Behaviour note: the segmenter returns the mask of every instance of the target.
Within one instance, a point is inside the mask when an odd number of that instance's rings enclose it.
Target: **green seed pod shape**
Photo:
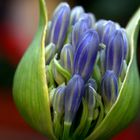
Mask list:
[[[45,33],[47,26],[47,21],[46,10],[44,0],[39,0],[40,8],[40,18],[39,23],[38,30],[33,41],[24,55],[18,66],[14,79],[13,91],[13,95],[15,103],[21,114],[30,125],[37,130],[48,137],[49,140],[57,140],[54,134],[50,108],[50,102],[45,70],[45,38],[46,34]],[[140,26],[140,8],[130,21],[126,29],[130,43],[130,57],[125,77],[120,90],[119,95],[116,101],[111,108],[105,117],[101,122],[86,138],[86,140],[108,139],[120,131],[128,125],[134,118],[139,110],[140,104],[140,81],[138,73],[137,65],[136,60],[136,52],[138,33]]]

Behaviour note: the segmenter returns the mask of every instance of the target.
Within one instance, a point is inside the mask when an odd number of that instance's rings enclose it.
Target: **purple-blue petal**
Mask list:
[[[106,70],[113,70],[116,75],[119,76],[120,72],[121,73],[123,58],[124,60],[124,43],[125,45],[123,38],[123,36],[121,30],[116,30],[114,34],[111,38],[108,46],[106,50],[105,62]]]
[[[66,88],[65,85],[63,85],[59,86],[58,88],[56,88],[53,98],[53,103],[52,101],[54,111],[55,111],[60,114],[63,114],[64,110],[64,103],[65,89]]]
[[[88,117],[93,117],[94,107],[95,109],[96,103],[96,99],[94,94],[97,94],[95,93],[96,91],[95,90],[92,86],[88,84],[86,87],[85,98],[86,102],[87,100],[88,110]]]
[[[119,26],[114,22],[109,20],[109,22],[108,20],[106,24],[105,24],[103,33],[101,41],[103,43],[107,46],[108,46],[108,44],[112,35],[113,35],[117,28],[119,28]]]
[[[82,76],[82,77],[85,81],[89,79],[91,75],[91,74],[93,71],[94,64],[96,59],[98,48],[99,42],[99,38],[98,34],[95,30],[91,29],[89,30],[85,33],[80,41],[79,41],[77,49],[74,55],[74,74],[78,74]]]
[[[77,24],[75,23],[78,22],[80,15],[84,13],[84,11],[83,7],[79,6],[74,7],[71,11],[71,24],[73,25]]]
[[[73,69],[73,61],[74,53],[73,48],[71,44],[65,44],[61,51],[60,58],[62,65],[63,67],[64,65],[64,68],[68,70],[68,71],[72,73]]]
[[[80,105],[82,98],[84,94],[84,81],[80,75],[75,74],[68,83],[67,88],[66,86],[65,99],[65,116],[64,118],[66,122],[72,122],[75,117]]]
[[[85,13],[81,14],[81,15],[79,19],[79,21],[84,20],[86,21],[89,28],[92,28],[94,23],[92,22],[94,21],[93,18],[90,13],[88,14],[89,13]]]
[[[101,93],[103,97],[103,99],[106,105],[107,104],[111,102],[113,102],[117,99],[118,93],[118,81],[116,76],[114,72],[109,70],[108,69],[103,77],[102,81],[101,82]]]
[[[125,29],[121,28],[120,29],[120,30],[122,33],[124,44],[124,59],[126,59],[128,54],[129,44],[127,36]]]
[[[50,29],[49,41],[54,43],[56,45],[57,51],[60,51],[63,45],[67,32],[69,24],[70,16],[70,8],[68,4],[66,3],[61,3],[56,9],[53,15],[52,20],[51,26]]]
[[[100,41],[100,43],[103,35],[104,27],[107,21],[103,19],[100,20],[95,23],[95,28],[99,35]]]
[[[81,38],[84,33],[89,29],[89,27],[86,20],[80,20],[82,21],[78,21],[73,27],[72,32],[72,45],[76,51],[77,45],[78,47],[78,42]]]

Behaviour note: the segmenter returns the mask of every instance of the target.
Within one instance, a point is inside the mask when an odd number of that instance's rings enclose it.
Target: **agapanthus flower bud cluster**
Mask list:
[[[67,3],[61,3],[55,10],[53,14],[52,18],[49,22],[47,30],[46,42],[46,48],[45,46],[46,53],[45,57],[46,61],[46,72],[47,82],[49,90],[51,107],[51,112],[53,124],[53,128],[57,139],[62,139],[66,140],[68,138],[75,139],[79,138],[83,139],[90,134],[99,123],[103,120],[105,116],[109,111],[117,99],[120,87],[124,79],[127,67],[127,63],[129,58],[129,49],[127,36],[125,31],[119,24],[109,20],[100,20],[96,22],[95,17],[92,13],[85,13],[84,9],[80,6],[74,7],[72,10]]]

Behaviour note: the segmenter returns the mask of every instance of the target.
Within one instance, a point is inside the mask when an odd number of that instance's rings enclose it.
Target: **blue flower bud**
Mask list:
[[[96,99],[94,94],[96,93],[96,89],[95,91],[94,86],[93,88],[91,84],[89,84],[86,86],[85,99],[88,105],[88,117],[91,121],[92,120],[94,115],[93,115],[95,107],[96,107]]]
[[[53,15],[52,21],[50,29],[49,41],[54,43],[56,46],[58,52],[60,51],[64,43],[64,41],[66,37],[67,32],[69,24],[70,16],[70,8],[68,4],[66,3],[61,3],[56,9]]]
[[[79,19],[79,22],[81,20],[85,20],[87,22],[88,26],[88,27],[92,28],[94,23],[93,21],[95,21],[94,18],[93,14],[92,16],[91,13],[87,14],[89,13],[84,13],[82,14],[81,15]]]
[[[54,111],[56,111],[58,113],[62,115],[64,112],[64,101],[65,89],[65,85],[60,85],[62,86],[57,87],[54,93],[53,97],[53,101],[52,102]]]
[[[106,69],[107,70],[113,70],[116,75],[119,76],[120,72],[121,74],[123,60],[124,58],[124,49],[125,43],[123,37],[122,31],[120,30],[116,30],[114,34],[111,38],[108,46],[106,49],[105,63]]]
[[[105,61],[106,49],[107,47],[102,43],[100,44],[99,57],[99,63],[101,74],[102,76],[105,72]]]
[[[109,20],[105,25],[103,31],[104,29],[101,41],[103,43],[107,46],[108,46],[108,44],[112,35],[113,35],[117,28],[118,30],[119,26],[119,25]]]
[[[122,33],[124,44],[124,59],[127,59],[128,55],[129,44],[128,41],[127,35],[125,29],[121,28],[120,29],[120,30]]]
[[[53,120],[54,132],[57,138],[59,139],[62,135],[62,130],[63,126],[61,122],[62,122],[62,118],[64,114],[64,103],[65,89],[65,85],[61,85],[55,89],[55,92],[53,96],[53,102],[52,100],[53,110]]]
[[[68,83],[67,88],[66,86],[65,97],[65,116],[64,118],[65,122],[72,123],[72,122],[75,117],[81,102],[84,92],[84,81],[80,75],[76,74],[75,74]]]
[[[54,56],[56,51],[56,47],[55,44],[51,43],[50,44],[46,46],[45,51],[45,58],[46,64],[49,64],[51,60]]]
[[[97,89],[97,85],[96,81],[92,78],[91,77],[88,81],[88,85],[95,89],[96,91]]]
[[[102,81],[101,82],[101,94],[103,98],[103,100],[105,107],[105,111],[108,112],[116,100],[118,95],[118,83],[117,78],[114,72],[109,70],[108,69],[103,77]]]
[[[124,79],[125,78],[127,69],[128,67],[126,61],[127,60],[123,60],[122,69],[120,76],[122,83]]]
[[[96,21],[95,15],[92,13],[88,13],[90,19],[92,24],[91,26],[92,28],[95,23]]]
[[[79,39],[80,41],[82,36],[89,28],[88,24],[86,20],[80,20],[82,21],[78,21],[74,26],[72,32],[72,45],[76,51],[78,45]]]
[[[99,35],[100,41],[100,43],[103,35],[104,27],[107,22],[107,20],[102,20],[104,19],[97,21],[95,24],[95,28]]]
[[[78,74],[81,75],[81,76],[85,81],[89,79],[91,75],[92,71],[93,73],[93,68],[96,58],[98,49],[99,41],[99,37],[96,31],[92,29],[91,29],[85,33],[80,41],[79,41],[77,49],[74,55],[74,74]]]
[[[70,72],[72,73],[73,69],[73,61],[74,53],[73,48],[71,44],[68,44],[64,45],[64,46],[61,51],[60,58],[62,66]]]
[[[77,6],[73,8],[71,12],[71,24],[74,25],[75,25],[75,24],[79,19],[80,15],[84,13],[84,11],[83,7],[79,6]]]
[[[86,123],[85,128],[82,134],[80,135],[84,136],[88,135],[86,134],[88,133],[93,121],[96,120],[96,124],[95,127],[97,127],[101,122],[104,117],[104,110],[101,98],[102,97],[98,94],[97,93],[94,87],[95,85],[92,86],[90,83],[86,85],[86,89],[85,96],[84,95],[86,103],[88,108],[88,112],[87,119]],[[100,113],[99,111],[100,109]]]

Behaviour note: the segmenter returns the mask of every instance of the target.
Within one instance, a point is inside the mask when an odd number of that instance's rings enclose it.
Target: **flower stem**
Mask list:
[[[69,140],[70,139],[69,136],[71,125],[71,123],[69,122],[64,122],[64,128],[62,140]]]
[[[54,126],[54,131],[57,138],[60,139],[62,135],[62,127],[60,123],[61,116],[57,113],[55,113],[54,118],[54,122],[53,120]]]

